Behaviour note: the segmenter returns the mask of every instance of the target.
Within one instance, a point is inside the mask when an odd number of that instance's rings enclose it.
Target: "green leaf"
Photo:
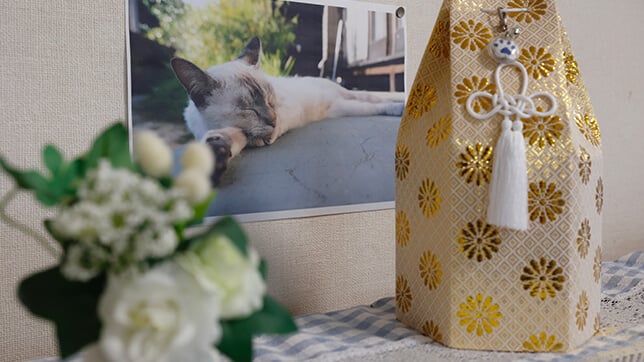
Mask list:
[[[101,327],[101,323],[98,317],[97,310],[98,301],[105,287],[105,276],[100,276],[87,282],[75,282],[65,279],[60,272],[59,267],[55,267],[34,274],[23,280],[18,287],[18,295],[21,302],[32,314],[51,321],[55,324],[59,345],[61,357],[65,358],[77,352],[84,347],[98,340]]]
[[[298,329],[292,318],[286,309],[268,296],[264,296],[264,304],[261,310],[244,319],[229,320],[221,321],[222,329],[223,333],[222,338],[217,347],[220,351],[235,361],[252,361],[252,336],[260,334],[282,334],[294,332]]]
[[[192,219],[188,224],[188,226],[191,226],[199,224],[202,222],[214,197],[216,196],[217,192],[213,190],[205,200],[198,204],[194,206],[193,211],[194,209],[194,215]]]
[[[63,158],[60,152],[55,146],[51,145],[47,145],[43,150],[43,161],[53,177],[55,177],[59,173],[61,169],[64,164]]]
[[[111,164],[115,167],[123,167],[134,171],[134,166],[129,153],[128,132],[123,123],[117,123],[107,129],[99,135],[85,158],[87,168],[90,169],[94,168],[98,165],[98,161],[102,158],[106,158],[110,160]]]
[[[247,239],[243,230],[239,224],[231,216],[226,216],[221,219],[215,224],[211,228],[206,234],[222,234],[228,237],[237,248],[241,251],[244,256],[247,256]]]
[[[13,177],[17,185],[22,188],[27,189],[35,190],[42,189],[47,187],[47,181],[41,174],[36,171],[31,170],[23,172],[16,169],[11,166],[7,163],[0,156],[0,167],[6,171],[11,177]]]
[[[265,260],[261,259],[259,265],[258,269],[263,280],[266,281],[267,275],[267,264]]]

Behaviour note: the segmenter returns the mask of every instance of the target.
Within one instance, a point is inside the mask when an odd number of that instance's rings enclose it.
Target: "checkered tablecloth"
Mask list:
[[[306,315],[295,318],[300,330],[296,334],[277,337],[264,336],[254,339],[255,360],[260,362],[285,361],[339,361],[343,362],[388,361],[496,361],[587,361],[644,362],[644,251],[627,255],[615,261],[603,263],[601,324],[600,333],[575,351],[563,354],[547,353],[519,353],[476,351],[452,349],[439,344],[397,321],[395,317],[395,302],[393,298],[384,298],[368,306],[359,306],[339,311]],[[82,355],[70,360],[74,362],[82,361]],[[39,360],[39,362],[53,362],[57,359]]]
[[[300,316],[296,320],[300,329],[298,333],[284,337],[260,337],[255,340],[255,360],[264,362],[273,361],[301,361],[305,360],[328,361],[398,361],[418,360],[429,361],[487,360],[492,361],[572,361],[576,360],[593,361],[644,361],[644,251],[627,255],[613,262],[604,262],[602,274],[602,322],[600,333],[578,349],[570,353],[561,354],[547,353],[515,353],[459,350],[444,347],[397,321],[395,317],[395,301],[391,298],[384,298],[369,306],[359,306],[344,310]]]

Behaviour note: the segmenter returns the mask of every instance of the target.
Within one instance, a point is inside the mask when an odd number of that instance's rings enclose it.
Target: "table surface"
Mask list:
[[[604,262],[602,272],[602,295],[600,332],[581,347],[569,353],[518,353],[460,350],[446,347],[439,344],[397,321],[395,317],[395,302],[393,298],[384,298],[368,306],[359,306],[339,311],[306,315],[295,319],[300,329],[295,335],[275,337],[264,336],[255,339],[255,361],[299,361],[306,360],[329,361],[461,361],[483,360],[496,361],[573,361],[577,360],[618,361],[644,361],[644,250],[630,254],[612,262]]]

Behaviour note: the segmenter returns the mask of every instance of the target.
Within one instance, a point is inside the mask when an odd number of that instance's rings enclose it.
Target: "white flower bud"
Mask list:
[[[211,190],[211,185],[208,176],[194,169],[184,169],[181,173],[175,180],[174,187],[183,192],[190,203],[196,204],[206,199]]]
[[[204,143],[193,141],[188,144],[182,157],[182,167],[184,170],[189,169],[194,169],[208,176],[213,172],[215,161],[212,150]]]
[[[171,174],[173,158],[172,151],[161,138],[151,131],[139,132],[135,137],[134,142],[134,157],[136,161],[147,175],[158,178],[159,177],[168,176]]]

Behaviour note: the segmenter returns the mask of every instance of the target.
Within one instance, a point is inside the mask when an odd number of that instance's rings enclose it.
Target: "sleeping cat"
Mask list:
[[[217,185],[231,158],[237,155],[246,147],[255,147],[268,145],[289,130],[320,120],[333,117],[382,115],[401,116],[405,104],[385,101],[367,92],[351,91],[323,78],[305,77],[276,77],[265,75],[259,68],[259,59],[261,48],[260,40],[255,36],[248,43],[240,56],[235,60],[209,68],[206,72],[185,59],[175,58],[170,62],[178,79],[189,95],[190,101],[183,114],[189,129],[197,139],[209,144],[215,153],[216,163],[212,179],[213,184]]]

